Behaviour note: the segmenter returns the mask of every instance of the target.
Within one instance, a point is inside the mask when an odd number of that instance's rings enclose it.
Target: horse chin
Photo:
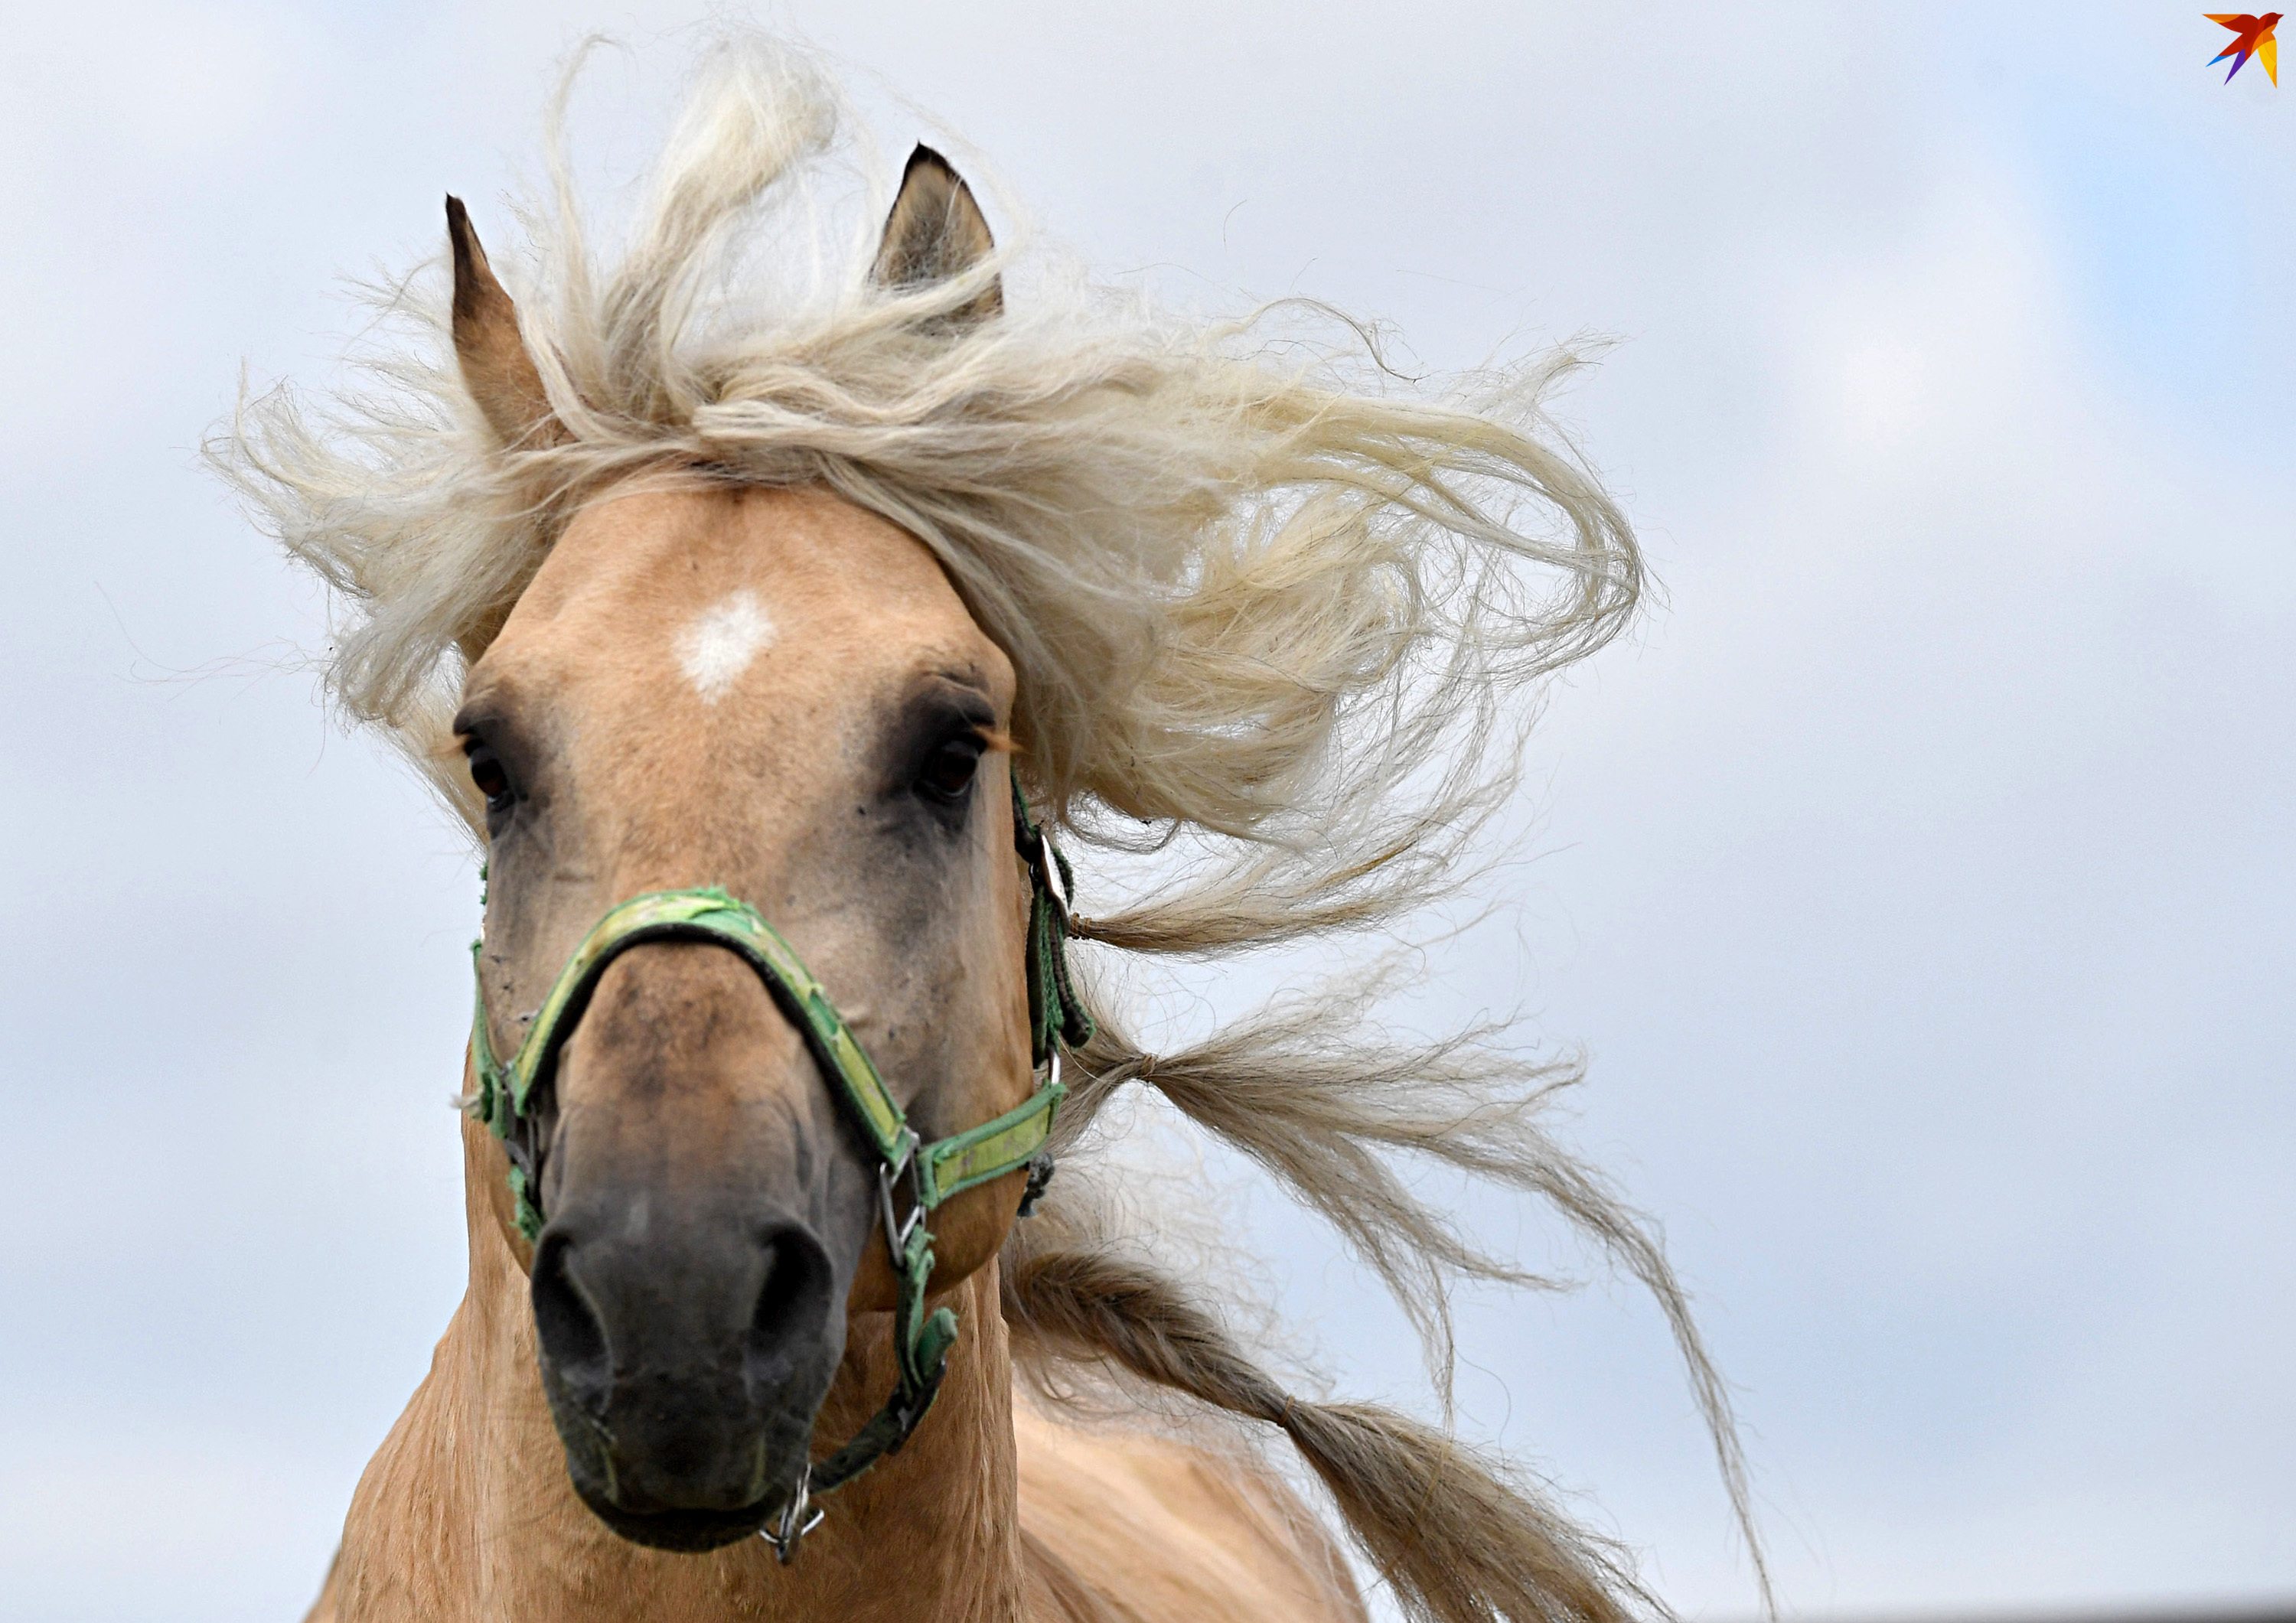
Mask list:
[[[631,1543],[650,1548],[676,1553],[701,1553],[728,1545],[758,1534],[780,1507],[781,1496],[770,1496],[750,1506],[734,1510],[680,1509],[643,1513],[628,1512],[577,1485],[578,1494],[588,1509],[614,1533]]]
[[[811,1428],[789,1422],[780,1428],[779,1447],[767,1445],[764,1452],[780,1459],[764,1467],[760,1478],[765,1490],[748,1504],[730,1504],[705,1489],[692,1495],[702,1502],[692,1503],[681,1485],[655,1482],[652,1492],[628,1480],[631,1463],[624,1461],[619,1471],[603,1427],[567,1403],[553,1402],[554,1416],[565,1452],[568,1480],[579,1501],[614,1534],[634,1545],[672,1553],[703,1553],[758,1535],[783,1510],[801,1477]]]

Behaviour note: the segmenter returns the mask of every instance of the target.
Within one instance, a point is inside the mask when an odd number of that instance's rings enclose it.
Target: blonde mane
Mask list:
[[[712,51],[618,254],[602,255],[586,230],[554,104],[551,197],[525,215],[528,252],[496,256],[562,432],[501,451],[457,371],[440,266],[373,292],[384,319],[365,387],[314,413],[283,388],[248,399],[208,450],[276,538],[332,587],[343,614],[326,681],[346,714],[390,738],[480,838],[482,818],[447,728],[467,663],[483,652],[575,510],[635,480],[827,487],[930,546],[1021,676],[1013,734],[1030,793],[1081,848],[1183,847],[1156,888],[1079,923],[1081,933],[1122,953],[1218,957],[1325,934],[1377,938],[1456,884],[1475,834],[1513,790],[1521,732],[1540,678],[1617,635],[1636,607],[1643,564],[1626,521],[1540,408],[1572,353],[1429,386],[1389,369],[1375,333],[1293,303],[1226,323],[1177,316],[1030,254],[1022,236],[954,280],[888,289],[867,275],[884,193],[840,199],[853,120],[824,74],[800,53],[739,35]],[[1144,1053],[1110,1006],[1061,1129],[1071,1160],[1101,1106],[1136,1080],[1259,1161],[1340,1229],[1427,1334],[1436,1382],[1448,1393],[1447,1287],[1458,1277],[1545,1283],[1473,1246],[1408,1191],[1390,1156],[1414,1154],[1544,1198],[1654,1291],[1682,1348],[1767,1602],[1729,1406],[1655,1239],[1543,1126],[1542,1112],[1576,1069],[1521,1062],[1493,1028],[1414,1049],[1388,1043],[1359,1014],[1377,987],[1356,986],[1264,1010],[1182,1054]],[[1058,1179],[1047,1215],[1019,1227],[1004,1271],[1016,1350],[1050,1391],[1087,1369],[1161,1387],[1289,1432],[1408,1613],[1432,1618],[1612,1617],[1663,1610],[1616,1548],[1575,1527],[1499,1464],[1387,1410],[1291,1398],[1250,1361],[1202,1290],[1126,1250],[1095,1205],[1087,1161]],[[948,320],[1002,279],[1004,313],[976,324]]]

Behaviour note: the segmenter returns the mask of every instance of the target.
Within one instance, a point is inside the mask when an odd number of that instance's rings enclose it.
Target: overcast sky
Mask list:
[[[1662,1223],[1740,1398],[1785,1605],[1808,1616],[2296,1596],[2296,1099],[2292,1099],[2290,765],[2296,89],[2207,65],[2226,35],[2183,5],[1990,6],[1086,4],[798,5],[774,13],[933,116],[868,89],[888,152],[934,134],[987,154],[1044,232],[1097,266],[1215,308],[1296,291],[1396,322],[1431,367],[1457,366],[1587,328],[1623,340],[1568,412],[1639,523],[1666,601],[1555,694],[1519,819],[1541,859],[1511,873],[1502,915],[1437,963],[1427,1020],[1518,1006],[1595,1062],[1575,1135]],[[0,47],[0,309],[13,383],[0,394],[0,746],[9,881],[0,997],[0,1619],[9,1623],[295,1618],[316,1588],[357,1473],[414,1387],[461,1288],[463,1239],[454,1116],[477,884],[459,840],[371,745],[332,731],[300,652],[324,645],[324,603],[238,519],[193,455],[240,371],[321,381],[357,320],[340,278],[434,252],[448,188],[499,238],[554,61],[583,26],[651,39],[699,5],[10,5]],[[1657,1316],[1620,1285],[1476,1307],[1468,1318],[1465,1423],[1539,1463],[1698,1617],[1747,1615],[1749,1578]],[[1414,1347],[1320,1233],[1263,1199],[1243,1201],[1244,1237],[1349,1391],[1408,1395]],[[1483,1232],[1546,1257],[1548,1228],[1485,1203]],[[607,76],[672,78],[687,47],[673,38]]]

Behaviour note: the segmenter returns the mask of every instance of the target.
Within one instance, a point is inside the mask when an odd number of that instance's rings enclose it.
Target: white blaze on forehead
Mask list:
[[[705,610],[677,636],[676,649],[680,668],[704,701],[713,704],[728,692],[758,653],[774,641],[776,630],[752,591],[742,590]]]

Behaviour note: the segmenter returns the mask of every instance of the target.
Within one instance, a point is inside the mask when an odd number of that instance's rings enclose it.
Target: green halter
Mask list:
[[[886,1405],[851,1440],[810,1471],[765,1537],[785,1563],[823,1512],[807,1510],[809,1492],[835,1489],[901,1447],[934,1399],[958,1325],[949,1307],[923,1313],[925,1289],[936,1265],[927,1216],[955,1194],[1028,1167],[1031,1174],[1021,1210],[1027,1215],[1052,1174],[1047,1143],[1055,1109],[1067,1092],[1060,1079],[1059,1050],[1089,1041],[1094,1024],[1069,980],[1065,960],[1070,872],[1046,831],[1032,821],[1015,772],[1012,787],[1015,846],[1030,870],[1032,896],[1025,955],[1033,1064],[1046,1079],[1018,1108],[948,1138],[923,1144],[831,998],[789,944],[752,906],[717,887],[644,894],[616,905],[594,926],[560,974],[507,1064],[494,1055],[481,983],[473,1021],[472,1046],[479,1086],[469,1108],[506,1145],[517,1226],[530,1242],[540,1234],[540,1143],[533,1104],[609,963],[631,947],[662,939],[703,940],[726,947],[750,964],[806,1044],[877,1156],[882,1226],[901,1291],[894,1324],[898,1381]],[[906,1216],[897,1212],[896,1187],[909,1184]]]

